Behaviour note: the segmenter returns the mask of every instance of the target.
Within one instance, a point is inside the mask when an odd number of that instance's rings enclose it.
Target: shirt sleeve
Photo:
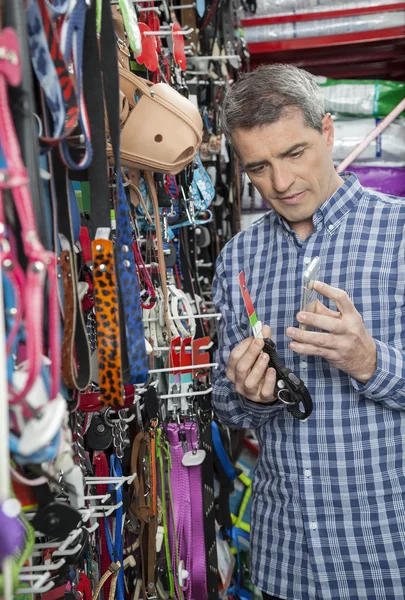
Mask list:
[[[402,297],[401,305],[390,312],[390,332],[386,332],[387,338],[383,341],[374,338],[377,350],[377,364],[376,369],[369,381],[365,385],[351,377],[351,382],[356,391],[367,398],[381,403],[394,410],[405,410],[405,290],[405,230],[401,229],[401,245],[398,252],[397,280],[396,291],[397,296]]]
[[[370,380],[364,385],[351,377],[353,387],[361,394],[372,400],[378,401],[395,410],[405,410],[405,352],[378,340],[374,340],[377,348],[377,366],[375,371]]]
[[[215,356],[215,360],[218,364],[218,368],[214,372],[213,391],[212,400],[214,410],[218,418],[223,424],[233,428],[257,429],[272,417],[276,415],[280,409],[281,404],[264,405],[251,401],[235,391],[232,383],[226,376],[227,363],[232,349],[246,337],[238,324],[225,271],[223,254],[218,257],[216,265],[216,271],[213,283],[213,299],[218,311],[223,317],[217,322],[218,344],[218,349]]]

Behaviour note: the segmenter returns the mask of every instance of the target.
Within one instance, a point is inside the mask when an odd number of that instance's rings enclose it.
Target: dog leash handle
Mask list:
[[[312,411],[312,399],[302,380],[282,363],[274,343],[270,338],[265,338],[264,343],[263,352],[269,356],[269,366],[272,366],[276,371],[276,381],[277,397],[279,401],[286,405],[290,413],[296,418],[300,420],[304,420],[308,418]]]

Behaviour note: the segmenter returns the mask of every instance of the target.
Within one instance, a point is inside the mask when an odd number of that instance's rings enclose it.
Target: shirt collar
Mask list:
[[[335,230],[346,215],[364,194],[363,189],[356,175],[350,172],[345,172],[340,174],[343,180],[343,183],[334,194],[319,207],[313,216],[313,221],[315,230],[322,226],[326,228],[331,232]]]
[[[313,216],[314,230],[319,230],[325,227],[331,233],[337,228],[344,217],[364,194],[363,189],[356,175],[350,172],[345,172],[340,174],[343,180],[343,183],[334,194],[317,209]],[[287,222],[277,213],[275,213],[280,224],[289,232],[293,233],[293,231]]]

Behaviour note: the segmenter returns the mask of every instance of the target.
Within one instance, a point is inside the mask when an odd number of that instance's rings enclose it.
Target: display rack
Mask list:
[[[395,80],[403,80],[405,76],[405,18],[403,23],[399,23],[397,27],[320,36],[285,39],[259,42],[247,42],[253,67],[266,62],[287,62],[307,69],[317,75],[327,74],[334,78],[374,78],[383,77]],[[245,32],[251,27],[298,23],[299,22],[351,17],[405,10],[405,2],[394,2],[390,5],[336,9],[313,12],[305,12],[294,14],[272,15],[245,18],[242,22]]]

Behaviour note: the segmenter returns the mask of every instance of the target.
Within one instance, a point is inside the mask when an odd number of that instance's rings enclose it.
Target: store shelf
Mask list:
[[[383,78],[405,81],[405,18],[397,26],[363,31],[305,37],[271,40],[256,42],[248,42],[252,68],[264,63],[273,62],[286,62],[308,70],[316,75],[323,75],[335,78]],[[246,34],[250,27],[267,27],[319,20],[350,18],[405,10],[405,1],[376,6],[309,11],[294,14],[268,15],[246,18],[242,22]]]
[[[398,2],[388,5],[352,8],[325,10],[321,11],[292,14],[287,14],[272,16],[249,17],[242,20],[242,26],[247,27],[285,23],[289,23],[309,21],[348,17],[385,12],[392,12],[405,9],[405,2]]]
[[[360,43],[372,41],[380,41],[394,39],[400,39],[405,37],[405,26],[376,30],[346,33],[342,34],[319,36],[308,38],[301,38],[278,40],[262,42],[253,42],[248,44],[250,54],[261,54],[278,51],[293,50],[298,50],[310,48],[321,48],[327,46],[343,46],[349,44]]]
[[[401,81],[405,81],[405,35],[400,38],[371,41],[366,41],[362,43],[348,43],[344,45],[326,46],[315,48],[305,48],[298,50],[277,50],[251,54],[251,67],[254,68],[259,65],[270,62],[279,62],[288,63],[307,70],[315,75],[321,75],[337,79],[343,78],[348,79],[364,78],[369,79],[387,79]]]

